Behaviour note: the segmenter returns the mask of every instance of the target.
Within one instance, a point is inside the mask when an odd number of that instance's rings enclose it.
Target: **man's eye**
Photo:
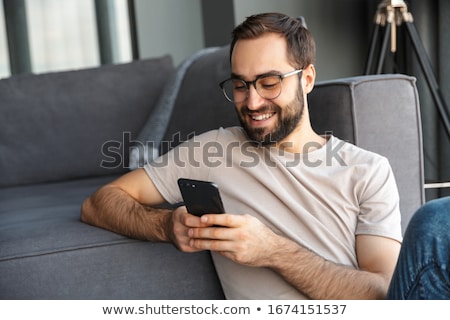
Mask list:
[[[279,81],[278,77],[266,77],[268,78],[264,78],[260,79],[259,84],[260,87],[267,90],[273,89],[278,87],[280,81]]]
[[[277,86],[279,84],[277,83],[262,83],[261,86],[265,89],[271,89]]]
[[[233,85],[233,89],[237,91],[246,91],[246,89],[247,89],[245,84],[239,81],[238,82],[234,82]]]

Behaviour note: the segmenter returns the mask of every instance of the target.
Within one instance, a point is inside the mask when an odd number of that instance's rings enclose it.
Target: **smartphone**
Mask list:
[[[179,188],[183,198],[183,200],[188,212],[194,215],[200,216],[206,213],[214,213],[216,214],[225,212],[218,186],[214,183],[209,181],[191,180],[193,179],[180,178],[178,181]]]

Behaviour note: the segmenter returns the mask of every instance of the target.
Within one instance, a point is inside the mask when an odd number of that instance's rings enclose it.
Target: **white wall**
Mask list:
[[[188,56],[199,50],[204,46],[201,5],[199,0],[136,0],[136,16],[138,32],[139,53],[141,58],[155,57],[167,54],[171,54],[176,65]]]
[[[276,12],[285,13],[294,16],[300,15],[302,6],[301,4],[301,0],[240,0],[234,0],[235,18],[236,25],[241,22],[248,16],[259,13],[266,12]]]

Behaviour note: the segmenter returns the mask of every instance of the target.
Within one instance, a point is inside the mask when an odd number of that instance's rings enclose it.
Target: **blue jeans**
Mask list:
[[[428,202],[415,213],[407,227],[404,237],[402,246],[396,268],[387,295],[387,299],[450,299],[450,197],[445,197]]]

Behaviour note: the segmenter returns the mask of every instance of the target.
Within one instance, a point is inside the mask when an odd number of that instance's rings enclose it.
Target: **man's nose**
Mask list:
[[[255,87],[253,84],[250,84],[248,90],[247,105],[248,109],[252,110],[256,110],[257,109],[263,105],[265,101],[265,99],[260,96]]]

